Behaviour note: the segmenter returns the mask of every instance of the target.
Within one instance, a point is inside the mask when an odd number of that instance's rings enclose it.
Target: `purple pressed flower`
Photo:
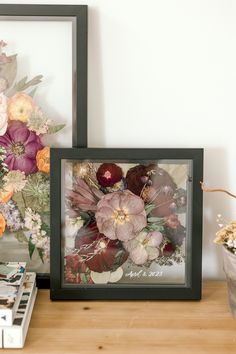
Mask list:
[[[9,170],[18,170],[23,172],[27,175],[37,172],[36,157],[37,151],[43,148],[39,135],[38,136],[33,132],[28,129],[25,124],[20,121],[12,121],[9,125],[6,133],[2,136],[0,136],[0,145],[6,149],[6,158],[4,162],[7,164]]]

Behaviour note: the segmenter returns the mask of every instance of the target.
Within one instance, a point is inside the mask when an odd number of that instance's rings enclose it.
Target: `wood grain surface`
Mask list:
[[[226,353],[236,353],[236,319],[232,318],[228,307],[226,282],[204,282],[203,289],[203,298],[200,302],[188,301],[103,301],[50,302],[48,290],[39,290],[24,350],[0,349],[1,354],[6,353],[10,354],[21,353],[39,354],[56,353],[60,354],[81,353],[91,354],[96,353],[122,354],[127,353],[177,354]]]

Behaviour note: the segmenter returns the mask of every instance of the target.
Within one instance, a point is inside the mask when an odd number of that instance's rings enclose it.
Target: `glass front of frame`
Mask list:
[[[190,282],[191,264],[190,256],[192,232],[191,228],[192,216],[192,160],[156,160],[140,161],[74,160],[64,159],[61,163],[61,219],[62,237],[61,241],[62,287],[67,288],[77,287],[81,285],[107,284],[128,285],[171,285],[186,286]]]
[[[1,172],[0,179],[0,261],[26,261],[28,269],[43,274],[49,274],[49,239],[50,235],[49,210],[49,147],[72,147],[72,127],[73,117],[76,113],[76,104],[72,91],[75,72],[75,49],[73,45],[75,38],[76,21],[74,18],[25,16],[0,16],[0,168]]]

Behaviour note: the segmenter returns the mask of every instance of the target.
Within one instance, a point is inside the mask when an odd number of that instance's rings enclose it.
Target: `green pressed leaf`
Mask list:
[[[40,248],[37,248],[39,256],[42,262],[43,263],[44,263],[43,252],[44,251]]]
[[[145,207],[145,209],[146,215],[150,214],[150,213],[154,208],[155,210],[155,205],[153,204],[147,204]]]
[[[16,192],[18,193],[14,193],[12,197],[13,201],[15,202],[20,212],[22,217],[24,218],[25,214],[25,210],[27,206],[24,199],[22,192]]]
[[[42,223],[41,229],[46,232],[47,235],[50,236],[50,226],[45,223]]]
[[[148,232],[154,231],[158,231],[161,232],[165,229],[164,228],[162,225],[153,223],[152,224],[148,224],[146,228],[144,230]]]
[[[84,273],[80,273],[81,282],[85,284],[88,282],[87,279],[86,275]]]
[[[60,125],[50,126],[47,132],[47,134],[54,134],[56,133],[65,127],[66,124],[58,124]]]
[[[163,222],[163,218],[155,217],[150,217],[146,220],[148,220],[148,222],[153,223],[158,223],[156,222],[161,223]]]
[[[28,245],[29,255],[31,259],[34,252],[35,248],[35,244],[32,243],[31,238],[30,238],[28,242]]]
[[[12,96],[16,93],[22,91],[23,91],[29,88],[29,87],[38,85],[42,80],[43,76],[42,75],[38,75],[34,77],[34,78],[27,82],[28,77],[26,76],[23,78],[12,87],[7,93],[8,96]]]
[[[81,211],[80,213],[80,217],[85,221],[90,221],[91,217],[91,215],[85,212]]]
[[[37,90],[37,87],[36,87],[27,94],[33,98]]]
[[[10,88],[12,85],[16,77],[17,71],[17,54],[10,56],[10,60],[9,62],[0,64],[0,67],[1,77],[7,80],[8,88]],[[8,91],[10,90],[8,89],[3,93],[7,96],[8,96]]]

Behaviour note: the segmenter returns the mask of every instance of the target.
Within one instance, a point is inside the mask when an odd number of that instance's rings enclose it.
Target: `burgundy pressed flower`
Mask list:
[[[99,183],[102,187],[111,187],[122,179],[122,169],[117,165],[113,163],[102,163],[104,164],[100,165],[97,171],[96,176]]]
[[[132,191],[135,194],[140,196],[145,202],[150,203],[155,205],[155,207],[152,211],[150,215],[160,217],[169,216],[173,211],[172,206],[174,202],[174,194],[177,186],[168,172],[154,164],[151,164],[147,166],[142,165],[138,165],[130,169],[127,173],[126,177],[128,189]]]
[[[171,256],[175,251],[176,247],[170,242],[169,242],[167,243],[166,243],[162,251],[163,255],[167,257]]]
[[[27,175],[37,172],[36,157],[37,152],[43,148],[40,138],[34,132],[29,130],[23,122],[19,121],[13,121],[9,123],[8,128],[6,132],[3,136],[0,136],[0,145],[6,149],[6,158],[4,162],[7,164],[9,170],[18,170],[23,172]]]
[[[75,247],[78,251],[78,253],[90,270],[100,273],[106,271],[114,271],[122,265],[128,258],[128,254],[119,240],[111,240],[106,237],[100,233],[95,223],[88,226],[81,228],[78,233],[75,240]]]
[[[70,269],[71,271],[76,273],[80,272],[85,273],[87,268],[83,261],[83,259],[77,254],[73,254],[65,257],[66,261],[66,267]]]
[[[143,165],[138,165],[133,167],[129,169],[126,176],[127,186],[129,190],[135,194],[140,196],[141,192],[143,191],[144,187],[151,187],[157,190],[161,188],[169,189],[168,192],[172,191],[176,189],[176,185],[169,173],[155,164],[151,164],[147,166]]]

